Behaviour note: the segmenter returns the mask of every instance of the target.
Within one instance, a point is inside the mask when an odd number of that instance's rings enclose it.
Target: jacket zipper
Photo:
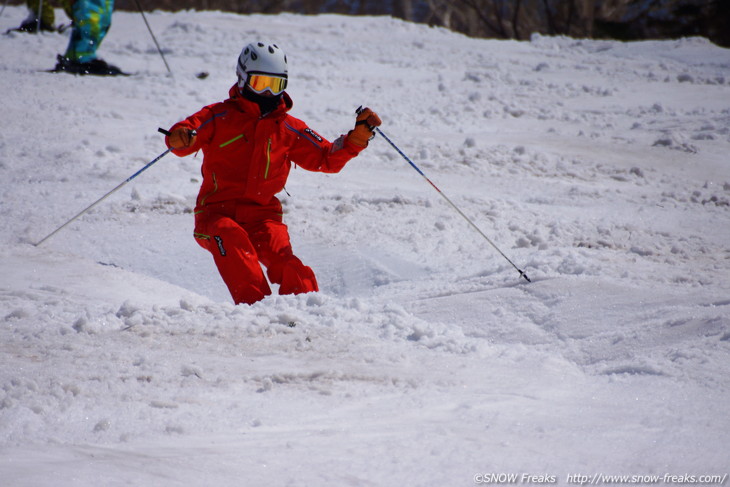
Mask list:
[[[264,179],[268,179],[268,175],[270,167],[271,159],[271,155],[272,139],[270,138],[269,137],[266,152],[266,166],[265,170]]]
[[[218,191],[218,186],[217,179],[215,173],[213,173],[212,176],[214,187],[212,191],[208,193],[201,199],[200,206],[204,206],[207,199]]]
[[[239,135],[219,145],[219,148],[223,148],[242,138],[243,138],[245,142],[248,142],[248,140],[244,133]]]

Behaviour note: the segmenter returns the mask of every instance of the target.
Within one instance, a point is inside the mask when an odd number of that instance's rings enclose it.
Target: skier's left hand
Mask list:
[[[373,111],[369,108],[363,108],[357,115],[355,128],[348,133],[348,140],[361,147],[366,147],[369,141],[374,135],[373,130],[382,124],[380,117]]]

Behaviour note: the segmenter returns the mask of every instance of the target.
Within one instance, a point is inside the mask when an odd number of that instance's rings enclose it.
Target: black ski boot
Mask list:
[[[22,22],[20,26],[14,29],[10,29],[5,33],[15,32],[34,33],[38,32],[38,18],[29,18]],[[41,22],[40,27],[41,31],[52,32],[56,32],[57,30],[54,26]]]
[[[69,59],[61,55],[57,55],[57,64],[53,72],[66,72],[71,74],[86,75],[111,76],[128,75],[119,68],[113,65],[107,63],[101,59],[95,59],[91,61],[83,63]]]

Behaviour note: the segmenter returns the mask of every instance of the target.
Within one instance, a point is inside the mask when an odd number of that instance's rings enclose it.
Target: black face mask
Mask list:
[[[260,108],[262,117],[263,116],[275,110],[279,106],[281,99],[283,93],[272,97],[263,96],[245,88],[240,91],[242,96],[248,100],[257,104]]]

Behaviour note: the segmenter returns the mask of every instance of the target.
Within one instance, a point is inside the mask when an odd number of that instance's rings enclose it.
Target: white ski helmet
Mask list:
[[[238,59],[237,67],[236,71],[238,76],[238,88],[242,90],[248,81],[250,76],[255,75],[268,75],[288,79],[288,73],[287,58],[285,54],[276,44],[260,42],[251,43],[244,47]]]

